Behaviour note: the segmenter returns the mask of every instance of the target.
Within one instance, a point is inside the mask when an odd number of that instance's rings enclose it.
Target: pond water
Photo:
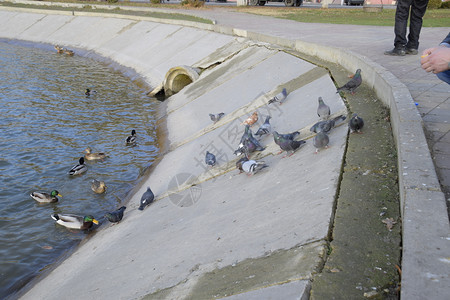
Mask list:
[[[160,102],[146,95],[144,88],[104,63],[76,55],[57,54],[50,46],[26,45],[0,40],[0,155],[0,298],[4,298],[20,288],[89,234],[83,231],[69,230],[55,223],[50,216],[54,213],[90,214],[99,219],[108,211],[114,210],[121,205],[132,188],[143,173],[152,163],[158,154],[155,126],[156,111]],[[100,161],[87,161],[88,172],[72,178],[67,173],[78,161],[88,146],[95,152],[106,152],[109,157]],[[48,191],[58,190],[62,197],[56,204],[39,204],[29,196],[32,191]],[[92,179],[104,180],[108,188],[105,194],[95,194],[90,187]],[[135,147],[127,146],[125,141],[132,129],[136,130],[138,139]],[[95,96],[85,97],[85,88],[97,91]]]

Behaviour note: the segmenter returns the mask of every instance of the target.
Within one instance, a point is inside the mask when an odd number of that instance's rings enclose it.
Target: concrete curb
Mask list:
[[[364,75],[364,82],[374,89],[376,93],[383,103],[390,108],[390,114],[393,133],[397,146],[399,178],[399,186],[402,218],[403,256],[402,267],[403,271],[401,296],[407,299],[432,299],[445,298],[448,287],[448,254],[444,251],[448,249],[449,237],[449,224],[444,195],[441,191],[434,166],[426,141],[423,129],[423,122],[408,89],[390,72],[366,57],[350,51],[322,46],[318,44],[309,43],[299,40],[293,40],[266,35],[239,29],[232,29],[218,25],[210,25],[184,21],[126,16],[114,14],[74,12],[78,15],[89,16],[98,16],[139,20],[193,27],[204,30],[256,40],[286,47],[308,55],[312,55],[329,62],[336,63],[353,72],[357,68],[361,68]],[[10,10],[55,14],[66,14],[49,10],[25,9],[14,9]],[[66,13],[72,15],[72,11]]]

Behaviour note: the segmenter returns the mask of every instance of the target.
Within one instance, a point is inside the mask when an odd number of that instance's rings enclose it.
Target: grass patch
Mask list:
[[[188,21],[208,24],[212,24],[212,21],[210,20],[190,15],[178,13],[171,13],[154,11],[142,10],[143,11],[135,10],[128,10],[123,7],[119,5],[114,9],[110,9],[106,8],[107,3],[105,4],[105,8],[99,8],[99,2],[91,1],[74,2],[74,1],[60,1],[58,2],[83,4],[83,7],[67,7],[59,6],[57,2],[51,6],[35,4],[25,4],[6,2],[0,2],[0,6],[40,9],[64,11],[94,12],[99,13],[110,13],[115,14],[135,16],[157,18],[161,19],[178,20]],[[146,5],[146,7],[157,7],[154,5]],[[94,9],[93,5],[98,6]],[[127,2],[127,6],[130,6]]]
[[[236,11],[285,19],[307,23],[319,23],[340,24],[363,25],[386,26],[394,26],[395,9],[384,9],[380,12],[365,12],[362,8],[346,9],[336,9],[330,8],[326,9],[318,8],[304,8],[296,9],[279,7],[236,7]],[[423,27],[450,27],[450,10],[446,9],[428,9],[423,19]]]

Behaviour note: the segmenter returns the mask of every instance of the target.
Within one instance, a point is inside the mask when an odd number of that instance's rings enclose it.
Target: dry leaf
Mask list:
[[[340,270],[336,268],[334,268],[330,270],[331,273],[335,273],[340,272]]]
[[[393,227],[397,222],[392,218],[387,218],[381,221],[385,224],[386,224],[387,229],[391,231]]]

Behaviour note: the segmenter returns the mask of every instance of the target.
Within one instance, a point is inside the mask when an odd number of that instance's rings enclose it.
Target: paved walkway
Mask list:
[[[434,74],[427,73],[420,67],[420,53],[427,48],[433,47],[439,44],[450,31],[450,27],[438,28],[423,28],[421,33],[419,51],[419,55],[410,55],[403,57],[392,57],[384,55],[384,51],[393,48],[394,33],[392,27],[325,24],[303,23],[287,20],[235,12],[231,9],[214,7],[208,10],[181,10],[186,14],[193,14],[198,16],[216,20],[217,24],[283,38],[294,39],[335,47],[348,49],[365,56],[387,69],[406,85],[416,103],[423,120],[428,143],[436,168],[442,190],[445,194],[447,201],[450,201],[450,85],[439,80]]]

